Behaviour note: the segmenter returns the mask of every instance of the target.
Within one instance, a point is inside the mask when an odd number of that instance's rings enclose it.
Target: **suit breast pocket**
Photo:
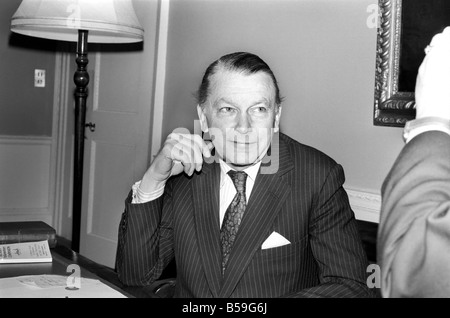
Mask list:
[[[263,259],[282,259],[302,254],[307,244],[307,235],[300,240],[286,245],[270,248],[260,250],[257,257]]]

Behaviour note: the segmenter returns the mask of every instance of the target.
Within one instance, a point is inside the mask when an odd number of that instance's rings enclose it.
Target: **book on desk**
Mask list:
[[[55,247],[57,242],[56,234],[56,230],[54,228],[42,221],[23,221],[21,222],[0,222],[0,244],[7,244],[27,242],[35,242],[40,241],[47,240],[50,248]]]
[[[6,263],[37,263],[52,262],[52,257],[50,249],[48,243],[45,239],[44,241],[32,242],[26,242],[7,244],[0,244],[0,265]]]
[[[40,221],[24,221],[20,222],[0,222],[0,264],[7,263],[33,263],[52,262],[52,257],[49,249],[55,247],[57,242],[55,229],[44,222]]]

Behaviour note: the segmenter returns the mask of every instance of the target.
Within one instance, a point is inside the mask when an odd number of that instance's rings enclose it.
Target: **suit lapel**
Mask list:
[[[271,164],[279,167],[275,172],[268,174],[262,174],[263,168],[262,166],[258,175],[241,224],[238,233],[232,252],[231,252],[219,297],[229,297],[235,288],[254,255],[255,252],[259,250],[262,244],[271,232],[273,223],[281,208],[290,192],[290,186],[282,176],[287,172],[292,169],[293,165],[290,159],[287,147],[280,139],[279,148],[279,153],[271,159]]]
[[[193,179],[193,189],[194,211],[199,250],[202,260],[207,281],[214,297],[218,297],[219,290],[222,277],[221,270],[221,250],[219,236],[219,214],[220,166],[216,163],[203,165],[202,171],[197,177]]]

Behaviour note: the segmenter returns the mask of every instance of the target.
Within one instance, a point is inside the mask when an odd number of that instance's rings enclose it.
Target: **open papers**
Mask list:
[[[100,281],[95,279],[81,278],[75,283],[71,281],[71,277],[60,275],[30,275],[28,276],[19,276],[0,279],[0,298],[126,298],[126,296]]]

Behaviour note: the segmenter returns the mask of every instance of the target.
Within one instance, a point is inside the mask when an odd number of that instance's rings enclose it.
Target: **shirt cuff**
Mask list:
[[[407,122],[404,128],[403,135],[403,140],[407,143],[415,137],[420,134],[429,131],[441,131],[446,133],[450,135],[450,121],[439,117],[425,117],[423,118],[417,119]]]
[[[141,181],[137,181],[139,182],[134,183],[132,187],[132,204],[140,204],[148,202],[156,199],[160,197],[164,192],[164,186],[150,193],[144,192],[139,188]]]

